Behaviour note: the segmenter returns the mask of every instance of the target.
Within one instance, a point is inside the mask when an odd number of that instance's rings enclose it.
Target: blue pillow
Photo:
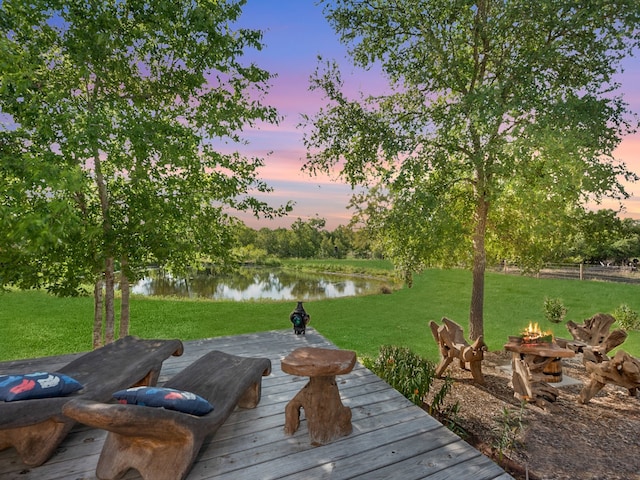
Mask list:
[[[8,402],[29,399],[57,397],[64,396],[82,389],[83,385],[76,380],[64,374],[44,372],[35,372],[37,373],[14,375],[4,375],[0,376],[0,400]]]
[[[114,393],[113,397],[123,404],[132,404],[153,407],[159,407],[199,416],[205,415],[213,410],[213,406],[205,399],[193,393],[169,388],[149,387],[135,387],[119,391]]]

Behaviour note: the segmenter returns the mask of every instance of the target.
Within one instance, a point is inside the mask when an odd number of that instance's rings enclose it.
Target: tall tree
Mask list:
[[[233,238],[231,208],[269,216],[281,214],[289,207],[273,208],[251,196],[253,192],[270,190],[257,174],[264,161],[234,153],[221,153],[221,144],[242,142],[241,129],[259,122],[278,123],[277,111],[261,102],[272,75],[241,58],[247,49],[262,49],[261,31],[231,28],[246,0],[33,0],[4,0],[0,16],[0,105],[3,122],[0,164],[3,177],[3,234],[0,238],[0,279],[25,286],[65,284],[59,290],[74,291],[83,279],[96,282],[95,344],[99,344],[102,331],[107,342],[114,338],[114,270],[121,266],[123,286],[151,261],[179,269],[192,264],[200,255],[223,261]],[[128,322],[128,296],[124,296],[121,335],[126,333]],[[105,322],[102,326],[102,285],[104,281]],[[28,262],[17,263],[11,255],[16,253]]]
[[[389,93],[348,98],[337,63],[322,64],[312,79],[312,88],[324,91],[329,105],[305,122],[312,127],[305,139],[310,154],[306,166],[311,172],[335,169],[352,184],[376,185],[390,200],[385,208],[374,208],[378,231],[384,236],[388,252],[404,270],[415,271],[427,265],[470,265],[473,279],[469,321],[471,339],[483,334],[484,280],[487,263],[505,257],[535,269],[543,253],[562,240],[571,223],[568,219],[588,200],[626,196],[621,180],[637,178],[612,156],[622,134],[635,129],[623,99],[615,94],[615,79],[621,60],[637,46],[640,11],[636,0],[596,0],[585,2],[570,0],[454,0],[322,0],[327,19],[348,49],[355,66],[380,68],[389,80]]]

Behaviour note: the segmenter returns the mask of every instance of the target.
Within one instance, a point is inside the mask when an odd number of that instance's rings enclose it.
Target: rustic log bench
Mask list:
[[[0,450],[12,447],[16,449],[26,465],[39,466],[47,460],[77,422],[63,415],[63,406],[73,398],[81,398],[108,402],[115,390],[138,385],[156,385],[163,361],[172,355],[182,355],[183,347],[181,340],[149,340],[128,336],[112,343],[83,355],[56,371],[72,377],[85,387],[74,395],[59,397],[32,399],[9,402],[0,402]],[[16,371],[15,373],[33,373]]]
[[[291,375],[308,376],[309,381],[285,407],[285,434],[292,435],[297,431],[300,423],[300,408],[304,409],[310,438],[313,445],[324,445],[339,437],[348,435],[352,432],[351,415],[351,409],[342,404],[338,388],[334,376],[349,373],[353,368],[356,361],[356,354],[352,351],[310,347],[303,347],[295,350],[285,357],[281,363],[282,371]]]
[[[436,368],[436,376],[441,379],[446,369],[454,359],[458,359],[460,363],[460,368],[465,369],[467,363],[475,381],[481,384],[485,383],[481,368],[484,352],[487,348],[481,335],[473,344],[469,344],[465,339],[462,327],[455,322],[443,316],[441,327],[434,320],[429,323],[432,334],[440,349],[441,359]]]
[[[590,362],[598,363],[609,360],[608,353],[616,347],[624,343],[627,337],[627,333],[622,329],[618,329],[610,332],[610,328],[616,320],[611,314],[599,313],[586,320],[580,325],[572,321],[568,321],[566,325],[574,341],[559,339],[556,340],[559,344],[571,348],[577,353],[583,353],[583,363]]]
[[[598,363],[588,362],[585,366],[590,376],[590,381],[582,390],[579,397],[579,403],[585,404],[589,402],[608,382],[628,389],[629,395],[635,397],[640,387],[640,361],[622,350],[618,350],[611,360]]]
[[[130,469],[136,469],[145,480],[178,480],[186,477],[206,437],[215,433],[231,414],[236,407],[255,408],[261,398],[261,377],[271,373],[271,361],[266,358],[254,358],[235,356],[219,351],[210,351],[165,383],[162,387],[191,392],[202,397],[214,406],[214,410],[203,416],[196,416],[168,409],[124,404],[109,404],[75,399],[64,406],[64,413],[82,423],[108,431],[95,473],[99,479],[119,479]]]

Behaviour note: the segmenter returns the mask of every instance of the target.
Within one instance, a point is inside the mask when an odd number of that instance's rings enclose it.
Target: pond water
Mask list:
[[[263,299],[304,301],[372,294],[379,293],[388,282],[376,278],[318,273],[299,272],[290,270],[266,268],[243,268],[236,272],[222,275],[197,275],[187,279],[175,277],[159,270],[151,270],[147,276],[132,286],[131,292],[135,294],[155,296],[170,296],[242,301]]]

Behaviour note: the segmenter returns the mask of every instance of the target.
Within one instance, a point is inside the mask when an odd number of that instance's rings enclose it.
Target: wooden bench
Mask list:
[[[640,361],[622,350],[619,350],[611,360],[598,363],[591,362],[584,364],[590,376],[590,381],[582,390],[579,397],[579,403],[585,404],[589,402],[608,382],[629,389],[629,396],[637,396],[638,388],[640,388]]]
[[[441,378],[445,370],[454,359],[458,359],[460,363],[460,368],[465,369],[467,363],[475,381],[481,384],[485,383],[481,368],[484,352],[487,348],[481,335],[471,346],[465,339],[462,327],[455,322],[443,316],[442,320],[443,324],[440,326],[434,321],[430,321],[430,327],[432,334],[440,349],[441,359],[436,368],[436,377]]]
[[[0,402],[0,450],[12,447],[16,449],[26,465],[37,466],[45,462],[76,423],[73,419],[63,415],[63,406],[73,398],[82,398],[101,401],[107,401],[112,398],[112,393],[117,390],[137,385],[155,385],[164,360],[172,355],[182,355],[183,347],[181,340],[149,340],[128,336],[112,343],[83,355],[56,371],[72,377],[85,386],[76,394],[70,396],[23,400],[11,402]],[[34,373],[17,371],[13,373]]]
[[[237,406],[244,408],[256,408],[261,396],[261,377],[271,374],[271,361],[266,358],[254,358],[235,356],[219,351],[211,351],[166,382],[163,387],[192,392],[208,400],[215,408],[205,416],[196,416],[167,409],[125,404],[107,404],[79,399],[66,403],[64,413],[82,423],[108,431],[95,473],[99,479],[119,479],[130,469],[136,469],[145,480],[178,480],[186,477],[206,437],[215,433]]]
[[[608,353],[616,347],[624,343],[627,337],[627,333],[622,329],[618,329],[610,332],[609,330],[615,321],[615,319],[611,314],[599,313],[586,320],[580,325],[572,321],[568,321],[566,325],[575,342],[562,339],[557,339],[558,344],[571,348],[577,353],[583,353],[583,362],[593,362],[598,363],[609,360]]]

